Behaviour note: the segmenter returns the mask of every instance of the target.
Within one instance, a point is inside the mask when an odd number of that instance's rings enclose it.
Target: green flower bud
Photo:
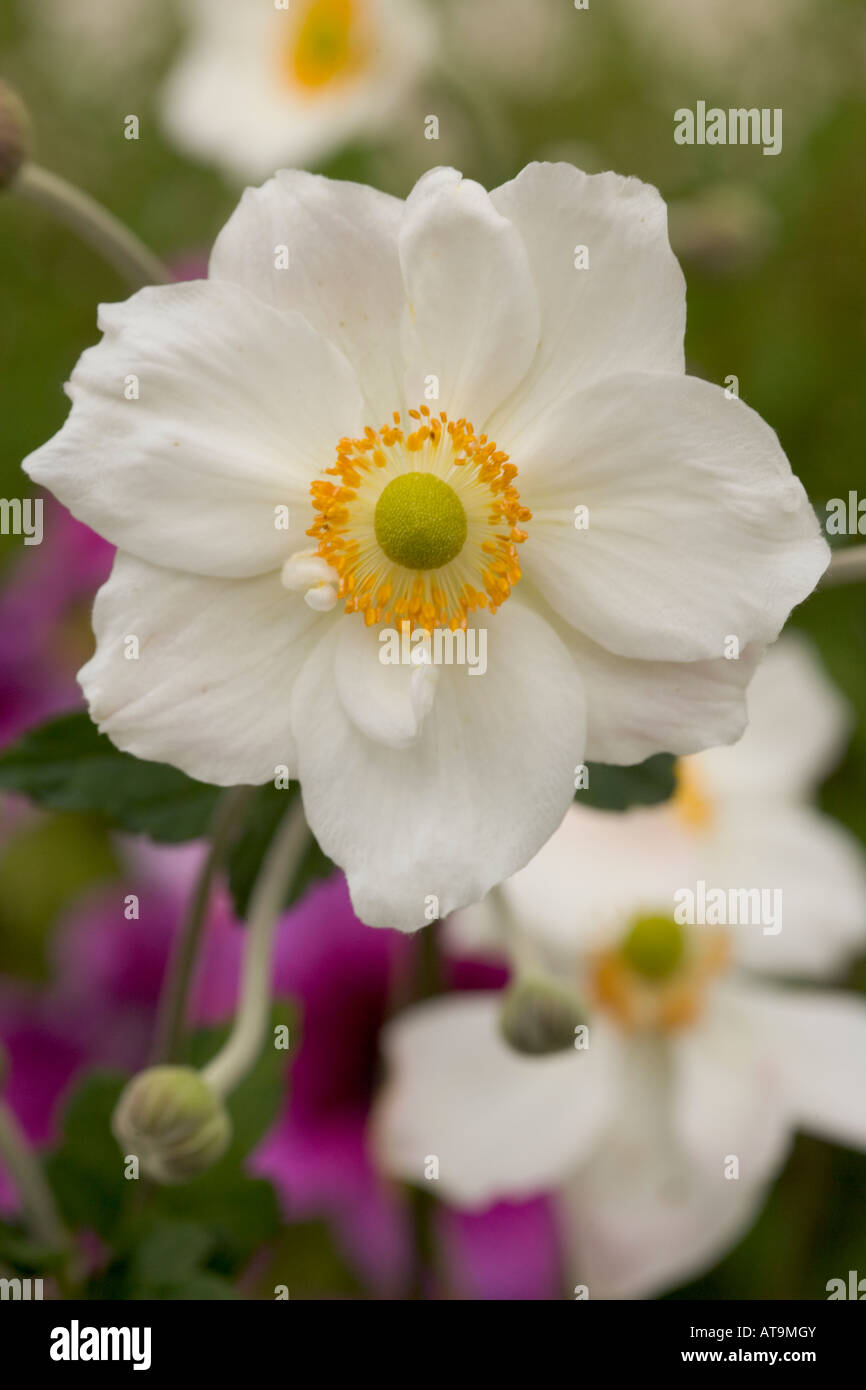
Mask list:
[[[551,1054],[575,1046],[575,1029],[585,1022],[577,997],[568,989],[554,981],[541,975],[519,977],[507,990],[499,1020],[500,1032],[510,1047],[519,1053],[536,1056]]]
[[[162,1184],[182,1183],[191,1180],[212,1166],[225,1152],[231,1136],[231,1123],[221,1100],[194,1069],[178,1066],[158,1066],[141,1072],[129,1082],[118,1101],[112,1121],[112,1130],[124,1154],[133,1154],[138,1157],[143,1174]]]
[[[25,159],[29,157],[32,143],[32,127],[26,108],[15,90],[5,83],[0,82],[0,191],[11,184]]]

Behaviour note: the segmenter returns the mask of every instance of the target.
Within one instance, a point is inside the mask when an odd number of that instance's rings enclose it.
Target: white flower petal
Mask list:
[[[766,1031],[749,1006],[748,997],[739,992],[735,984],[726,984],[713,995],[696,1027],[680,1031],[672,1046],[674,1100],[673,1121],[678,1141],[689,1156],[710,1176],[732,1185],[768,1182],[781,1167],[792,1141],[794,1122],[791,1107],[781,1085],[776,1057],[766,1044]],[[739,1179],[725,1179],[725,1168],[733,1156],[739,1161]]]
[[[746,724],[746,691],[763,649],[757,644],[746,647],[735,661],[720,657],[713,660],[677,662],[639,660],[615,655],[571,629],[561,629],[561,635],[573,654],[587,694],[587,759],[606,763],[633,764],[661,751],[687,755],[710,745],[729,745],[740,737]]]
[[[708,749],[695,763],[695,772],[714,798],[728,799],[741,805],[757,799],[804,799],[835,766],[852,731],[852,712],[821,666],[816,649],[804,635],[792,630],[766,652],[749,687],[747,698],[749,721],[744,737],[730,750]]]
[[[636,808],[623,813],[607,813],[581,807],[579,802],[570,808],[559,828],[528,865],[502,885],[514,920],[521,929],[571,957],[619,939],[634,917],[673,908],[673,891],[684,879],[691,862],[690,847],[674,817],[657,809]]]
[[[434,375],[439,381],[438,404],[452,416],[466,416],[480,432],[493,409],[507,398],[526,373],[538,345],[539,311],[525,250],[516,229],[495,210],[485,189],[451,169],[437,167],[421,178],[408,198],[398,245],[409,304],[410,358],[405,392],[410,406],[425,400],[425,379]]]
[[[580,387],[607,376],[633,370],[680,373],[684,370],[685,282],[668,243],[666,206],[655,187],[611,173],[588,175],[570,165],[532,163],[513,180],[490,193],[492,204],[514,225],[525,245],[542,313],[540,348],[527,379],[490,428],[502,448],[508,448],[499,436],[506,433],[515,447],[523,430],[545,414],[563,394],[570,396]],[[575,249],[583,245],[589,249],[589,269],[575,269]]]
[[[383,649],[378,639],[378,632],[372,632],[353,614],[340,624],[335,655],[335,676],[337,689],[343,708],[365,737],[393,748],[405,748],[416,738],[423,721],[419,716],[412,695],[412,681],[417,669],[410,665],[384,664],[378,659]]]
[[[385,1031],[386,1082],[374,1115],[372,1132],[377,1155],[388,1172],[419,1184],[425,1180],[425,1161],[432,1155],[440,1160],[436,1189],[461,1206],[478,1207],[500,1198],[527,1196],[563,1180],[590,1150],[616,1102],[616,1039],[601,1025],[593,1027],[589,1049],[530,1058],[515,1053],[501,1040],[497,1021],[503,998],[496,994],[460,994],[431,1001],[398,1016]]]
[[[866,863],[861,845],[841,825],[812,808],[783,804],[770,807],[744,799],[734,803],[724,803],[716,813],[718,818],[700,870],[710,887],[764,890],[766,904],[780,904],[781,931],[764,934],[763,925],[741,925],[734,928],[736,958],[741,964],[773,973],[825,977],[839,971],[866,943]]]
[[[257,784],[273,779],[278,764],[294,772],[297,758],[289,718],[290,691],[305,658],[331,619],[313,613],[298,596],[287,594],[276,574],[244,581],[209,579],[159,569],[120,553],[110,577],[97,596],[93,613],[98,650],[78,674],[93,719],[118,747],[143,759],[166,762],[199,779],[216,785]],[[138,639],[138,658],[127,659],[129,636]]]
[[[279,315],[236,286],[199,281],[142,290],[124,303],[99,307],[103,340],[80,357],[68,387],[73,409],[59,433],[24,461],[27,473],[58,496],[76,516],[124,550],[157,565],[213,576],[248,576],[274,569],[301,543],[312,518],[309,482],[334,460],[339,437],[360,427],[361,398],[351,369],[343,356],[299,316]],[[288,506],[289,528],[276,524]]]
[[[579,631],[614,653],[650,660],[692,661],[723,656],[728,637],[736,636],[741,652],[749,643],[773,641],[793,606],[809,594],[829,561],[829,551],[802,486],[792,473],[774,432],[742,401],[727,398],[721,388],[695,378],[634,373],[604,380],[548,413],[516,458],[523,501],[533,510],[529,541],[522,547],[521,564],[555,609]],[[574,508],[589,506],[589,527],[575,529]]]
[[[483,897],[490,887],[524,865],[558,825],[571,800],[574,766],[581,761],[584,734],[582,690],[573,663],[549,625],[512,598],[491,620],[488,632],[488,667],[484,675],[470,675],[467,667],[442,667],[433,706],[412,746],[400,750],[365,738],[345,710],[334,677],[336,633],[314,653],[293,693],[292,720],[298,746],[304,801],[311,827],[324,850],[346,871],[356,912],[366,923],[412,929],[425,925],[431,895],[438,899],[438,916]],[[396,668],[383,668],[401,683],[404,674]]]
[[[852,995],[817,991],[772,989],[762,986],[749,989],[749,1008],[762,1024],[775,1057],[788,1102],[799,1126],[831,1142],[866,1150],[866,1002]]]
[[[715,1263],[750,1226],[765,1190],[763,1186],[725,1179],[721,1173],[709,1176],[677,1148],[670,1127],[670,1093],[657,1057],[640,1045],[631,1051],[630,1064],[625,1067],[617,1118],[589,1161],[560,1193],[560,1212],[564,1227],[566,1254],[573,1282],[587,1285],[591,1299],[649,1298],[684,1283]]]
[[[282,170],[260,188],[247,190],[214,244],[209,268],[212,279],[237,282],[264,302],[284,311],[297,311],[342,351],[357,373],[371,418],[363,422],[376,428],[402,407],[404,361],[400,335],[405,298],[396,241],[404,207],[402,201],[363,185],[327,179],[298,170]],[[275,254],[280,245],[289,248],[289,269],[276,269]]]

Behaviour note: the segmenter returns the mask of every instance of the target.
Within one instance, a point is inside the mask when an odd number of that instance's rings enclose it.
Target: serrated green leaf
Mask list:
[[[128,832],[149,834],[155,840],[173,843],[200,837],[207,832],[221,789],[196,781],[168,765],[143,761],[116,749],[83,712],[63,716],[28,733],[0,756],[0,789],[22,793],[40,805],[58,809],[89,812],[103,816],[115,826]]]

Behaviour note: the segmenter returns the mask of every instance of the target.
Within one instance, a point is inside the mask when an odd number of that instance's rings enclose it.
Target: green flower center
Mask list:
[[[395,477],[383,490],[375,506],[374,526],[377,542],[386,556],[396,564],[412,570],[432,570],[446,565],[460,553],[467,538],[467,519],[463,505],[453,489],[433,473],[414,471]]]
[[[665,980],[674,974],[682,959],[685,947],[685,937],[682,929],[672,918],[661,916],[647,916],[637,920],[630,930],[622,946],[622,957],[631,970],[651,981]]]

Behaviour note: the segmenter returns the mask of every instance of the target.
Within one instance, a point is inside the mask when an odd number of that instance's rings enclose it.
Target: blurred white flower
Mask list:
[[[429,7],[420,0],[292,0],[286,8],[278,8],[272,0],[186,0],[188,35],[186,50],[169,76],[163,95],[163,117],[176,144],[195,157],[213,161],[240,179],[264,177],[282,165],[318,162],[348,141],[380,133],[392,119],[422,72],[437,56],[436,28]]]
[[[545,1057],[522,1057],[505,1046],[499,1029],[501,997],[491,993],[449,996],[409,1010],[391,1025],[386,1048],[390,1071],[374,1129],[380,1154],[391,1173],[421,1182],[427,1154],[439,1158],[439,1187],[446,1198],[472,1207],[553,1187],[558,1192],[571,1275],[597,1297],[647,1296],[683,1282],[714,1262],[747,1228],[798,1127],[851,1146],[866,1147],[866,1002],[843,993],[781,987],[762,978],[767,971],[801,977],[832,975],[866,940],[866,879],[862,851],[842,827],[805,805],[804,798],[838,754],[847,720],[838,698],[801,642],[784,641],[767,656],[748,693],[752,721],[740,745],[682,760],[678,792],[671,805],[619,815],[576,808],[534,862],[501,888],[502,900],[459,914],[450,925],[462,949],[503,943],[519,968],[547,969],[559,984],[571,983],[586,1012],[589,1047]],[[679,926],[674,919],[674,893],[698,877],[723,888],[782,888],[782,931],[765,935],[761,926]]]
[[[247,194],[214,245],[209,280],[149,289],[99,312],[104,340],[81,357],[68,388],[74,406],[63,429],[25,463],[29,472],[121,551],[95,606],[97,653],[79,675],[95,720],[119,747],[219,785],[268,782],[282,766],[300,780],[310,825],[325,851],[346,870],[357,913],[367,922],[411,928],[473,901],[528,861],[562,821],[582,759],[631,762],[664,748],[681,754],[739,737],[744,724],[743,692],[760,652],[825,569],[829,553],[807,499],[773,433],[747,405],[684,373],[685,284],[667,241],[665,206],[654,188],[611,174],[590,177],[567,165],[532,165],[492,194],[448,168],[425,174],[405,203],[368,188],[289,171]],[[474,679],[466,665],[382,665],[380,635],[404,622],[423,631],[485,627],[487,673]],[[589,247],[591,269],[576,267],[575,245]],[[741,645],[740,661],[722,655],[732,633]],[[128,635],[138,637],[139,660],[127,660]]]
[[[136,0],[27,0],[26,18],[37,44],[40,58],[51,70],[52,78],[74,93],[77,98],[116,96],[119,86],[136,78],[155,61],[168,44],[172,34],[175,0],[149,0],[146,6]]]

